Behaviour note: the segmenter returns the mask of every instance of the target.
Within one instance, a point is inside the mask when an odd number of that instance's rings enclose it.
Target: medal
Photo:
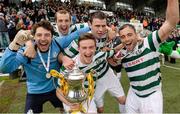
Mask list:
[[[51,77],[50,73],[46,73],[46,78],[49,78],[47,79],[51,78]]]

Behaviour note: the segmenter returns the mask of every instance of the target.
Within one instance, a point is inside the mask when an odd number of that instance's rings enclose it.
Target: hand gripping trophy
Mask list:
[[[80,108],[78,109],[72,109],[68,112],[73,113],[87,113],[88,108],[89,104],[91,101],[93,97],[94,93],[94,82],[92,76],[93,73],[91,72],[86,75],[86,76],[81,72],[77,66],[76,64],[75,67],[71,70],[64,74],[60,73],[55,70],[51,70],[50,72],[51,76],[55,77],[60,79],[60,88],[64,96],[68,102],[73,103],[78,103],[80,104]],[[85,88],[84,86],[84,82],[87,77],[88,83],[88,88]],[[87,108],[86,110],[83,106],[84,101],[87,101]]]

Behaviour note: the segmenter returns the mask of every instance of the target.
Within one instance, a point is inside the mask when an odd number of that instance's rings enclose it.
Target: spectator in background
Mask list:
[[[72,24],[76,24],[77,18],[76,13],[73,13],[72,16]]]
[[[27,27],[27,30],[31,30],[32,26],[33,26],[33,22],[32,19]]]
[[[149,20],[145,19],[143,21],[143,27],[146,28],[148,27],[148,21]]]
[[[22,29],[25,30],[26,29],[26,25],[24,23],[25,18],[25,14],[21,11],[20,10],[17,14],[18,18],[18,21],[16,27],[17,32],[18,31]]]
[[[17,22],[16,12],[14,11],[12,11],[10,15],[7,15],[6,19],[7,17],[7,24],[8,22],[7,28],[8,26],[8,32],[10,41],[12,41],[14,38],[17,32],[16,31],[16,20]]]
[[[26,30],[24,29],[26,29],[26,25],[24,23],[23,19],[20,19],[16,26],[16,30],[18,31],[22,29]]]
[[[29,25],[31,20],[29,17],[29,16],[26,16],[24,23],[25,27],[26,25],[26,30]]]
[[[3,5],[0,5],[0,48],[6,48],[9,44],[10,40],[9,39],[8,31],[7,24],[5,17],[5,13],[3,9]]]

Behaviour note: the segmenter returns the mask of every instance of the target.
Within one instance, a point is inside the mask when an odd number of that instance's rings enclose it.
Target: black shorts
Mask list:
[[[41,94],[31,94],[27,93],[26,99],[25,112],[26,114],[30,108],[33,112],[34,113],[41,113],[43,110],[43,104],[48,101],[50,101],[52,105],[56,108],[58,107],[63,108],[63,105],[61,101],[57,98],[56,94],[56,90],[53,90],[53,91]]]

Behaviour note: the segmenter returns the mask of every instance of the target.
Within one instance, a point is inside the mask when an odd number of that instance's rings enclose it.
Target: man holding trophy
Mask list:
[[[122,113],[124,112],[125,96],[121,85],[118,78],[115,75],[115,74],[112,69],[109,65],[107,61],[106,60],[104,61],[97,61],[97,63],[102,63],[97,72],[98,74],[99,79],[97,82],[95,92],[95,101],[98,112],[99,113],[103,113],[104,109],[104,96],[106,91],[107,91],[114,97],[115,97],[119,104],[119,108]],[[108,36],[109,32],[106,27],[107,27],[107,18],[106,16],[103,12],[99,11],[98,11],[91,14],[89,22],[89,27],[91,28],[91,32],[93,36],[96,40],[96,51],[101,51],[106,45],[110,40]],[[69,56],[69,57],[73,57],[79,53],[78,48],[77,40],[73,40],[75,41],[71,42],[70,46],[67,47],[69,48],[64,49],[65,54]],[[66,61],[62,60],[63,62],[63,64],[67,64],[69,61],[70,60]],[[70,65],[70,67],[68,67],[69,69],[74,65]],[[112,82],[112,84],[109,83],[110,79]]]
[[[113,56],[118,50],[118,49],[122,48],[122,45],[118,46],[114,49],[109,51],[104,52],[102,51],[96,51],[96,40],[92,34],[91,33],[87,33],[79,37],[78,44],[78,48],[79,54],[74,57],[73,59],[75,63],[75,66],[72,70],[70,70],[64,70],[68,72],[68,75],[64,75],[64,78],[66,79],[67,85],[69,87],[64,87],[67,88],[67,92],[63,92],[64,88],[61,88],[61,86],[65,86],[64,85],[60,85],[60,88],[61,89],[57,89],[57,95],[60,100],[63,101],[64,105],[65,111],[69,112],[74,111],[79,111],[85,113],[97,113],[96,105],[95,105],[93,92],[95,87],[95,83],[93,82],[92,84],[93,78],[95,82],[99,80],[97,79],[100,79],[102,75],[101,72],[97,71],[102,68],[105,61],[106,63],[106,59],[113,57]],[[72,76],[76,74],[76,78],[83,74],[79,72],[81,72],[82,71],[87,77],[87,80],[77,82],[72,85],[70,81],[69,82],[70,76],[72,80]],[[62,84],[65,82],[62,83],[63,79],[62,79],[61,75],[54,71],[51,71],[51,75],[57,77],[59,77],[61,80],[60,84]],[[78,88],[82,90],[77,90],[77,89],[72,92],[71,86],[73,86],[74,89],[78,84],[79,83],[83,84],[81,85],[83,86]],[[88,96],[86,97],[88,98],[83,100],[86,102],[79,102],[75,100],[79,99],[83,99],[84,96]],[[84,86],[89,88],[87,92],[85,92],[86,95],[84,95],[83,89],[84,90]],[[76,67],[78,67],[81,71],[77,72],[75,74]],[[72,99],[68,98],[70,93],[72,93],[75,95],[70,98]],[[78,93],[82,94],[81,95],[74,94],[77,93],[77,91],[82,91]],[[111,82],[108,84],[112,84],[115,82]],[[80,96],[80,98],[76,98],[76,96]],[[74,73],[72,74],[72,71],[73,70]],[[107,75],[108,76],[109,75],[105,74],[103,75]],[[122,89],[123,88],[119,85],[121,88]],[[79,80],[81,80],[80,77]],[[123,92],[124,91],[120,92],[123,93]],[[73,97],[74,100],[72,100]],[[108,77],[111,78],[113,77]]]

